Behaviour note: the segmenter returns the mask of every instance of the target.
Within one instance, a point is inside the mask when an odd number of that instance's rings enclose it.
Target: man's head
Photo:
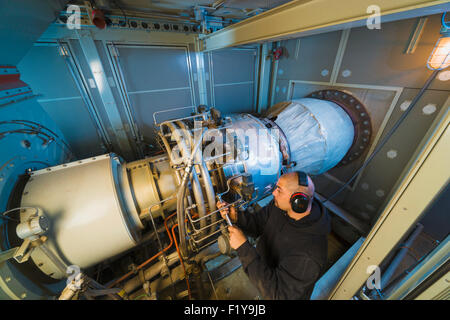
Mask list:
[[[314,192],[314,185],[310,177],[307,176],[308,181],[308,185],[307,187],[299,185],[299,180],[297,172],[291,172],[285,174],[280,177],[272,194],[274,197],[275,205],[282,210],[286,211],[290,211],[291,209],[290,199],[292,195],[297,192],[301,192],[307,195],[312,199]],[[309,211],[310,209],[311,203],[306,211]]]

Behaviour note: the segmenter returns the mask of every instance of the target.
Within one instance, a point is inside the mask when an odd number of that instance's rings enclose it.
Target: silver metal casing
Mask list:
[[[124,184],[124,169],[118,157],[112,154],[105,155],[48,168],[31,173],[31,177],[23,192],[21,206],[41,208],[50,221],[50,227],[46,235],[48,239],[45,246],[67,265],[76,265],[81,268],[89,267],[134,247],[139,239],[139,230],[143,227],[135,210],[126,210],[134,205],[126,202],[132,197],[128,193],[130,189],[121,190]],[[46,274],[57,279],[67,276],[37,247],[31,255],[33,262]],[[25,220],[26,210],[21,215],[21,220]]]

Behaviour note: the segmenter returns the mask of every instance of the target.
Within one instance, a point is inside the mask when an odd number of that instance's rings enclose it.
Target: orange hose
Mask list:
[[[163,253],[168,250],[172,246],[175,239],[175,235],[173,239],[167,226],[167,221],[175,215],[178,214],[175,212],[167,217],[164,221],[165,228],[169,237],[170,241],[170,244],[165,248],[140,265],[133,271],[131,271],[126,274],[112,283],[112,284],[108,285],[107,288],[111,288],[117,284],[123,281],[145,266]],[[187,277],[181,257],[176,241],[175,242],[175,243],[180,260],[183,265],[184,272],[185,272],[186,279],[187,281]],[[172,234],[174,234],[174,227],[179,225],[177,224],[172,227]],[[195,218],[199,215],[197,214],[196,214],[191,217]],[[189,287],[189,282],[188,285],[188,291],[190,292]],[[190,293],[189,294],[190,297]]]
[[[187,285],[188,292],[189,298],[190,301],[191,299],[191,293],[188,279],[186,271],[182,257],[180,253],[178,245],[176,239],[175,235],[174,230],[178,225],[179,224],[175,224],[172,228],[172,234],[175,244],[177,252],[179,256],[180,261],[182,265],[184,272]]]
[[[164,221],[165,228],[169,237],[170,241],[170,243],[167,247],[160,251],[156,254],[146,261],[144,262],[136,268],[136,271],[139,270],[159,256],[170,248],[173,244],[173,240],[167,226],[167,221],[177,213],[173,213],[173,214],[167,217]],[[131,271],[126,274],[112,283],[113,284],[108,285],[107,288],[111,288],[115,285],[121,282],[126,279],[133,274],[134,274],[134,271]]]

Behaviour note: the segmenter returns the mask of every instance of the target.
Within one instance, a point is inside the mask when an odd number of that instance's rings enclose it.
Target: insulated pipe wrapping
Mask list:
[[[354,128],[352,120],[349,116],[340,106],[333,102],[324,100],[309,98],[304,98],[293,100],[283,109],[277,113],[270,114],[272,117],[276,115],[275,123],[281,128],[288,141],[290,149],[290,161],[296,163],[295,170],[301,170],[313,175],[317,175],[327,171],[340,162],[352,145],[354,137]]]

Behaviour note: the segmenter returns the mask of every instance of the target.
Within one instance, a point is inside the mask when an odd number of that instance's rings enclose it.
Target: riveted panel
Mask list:
[[[342,31],[334,32],[301,38],[282,41],[281,45],[284,49],[284,53],[279,62],[277,75],[278,79],[289,79],[316,81],[329,81],[332,73],[334,60],[338,49]]]
[[[408,87],[413,88],[420,88],[432,72],[426,68],[426,63],[440,35],[440,15],[429,16],[421,37],[413,54],[406,54],[405,51],[408,46],[410,38],[416,27],[418,18],[381,24],[381,29],[370,30],[364,27],[352,29],[349,38],[337,80],[341,83],[361,83],[375,85]],[[450,84],[436,80],[431,85],[430,89],[450,89]]]
[[[101,141],[96,131],[95,125],[91,116],[76,84],[75,80],[62,56],[60,55],[58,46],[53,45],[47,46],[34,46],[22,60],[18,67],[22,70],[22,77],[33,89],[35,93],[39,95],[38,100],[46,111],[59,127],[78,158],[91,156],[105,151],[101,147]]]
[[[223,113],[238,112],[252,112],[254,109],[256,64],[256,48],[230,48],[216,51],[209,53],[209,68],[211,83],[211,94],[213,98],[213,105],[219,108]]]

